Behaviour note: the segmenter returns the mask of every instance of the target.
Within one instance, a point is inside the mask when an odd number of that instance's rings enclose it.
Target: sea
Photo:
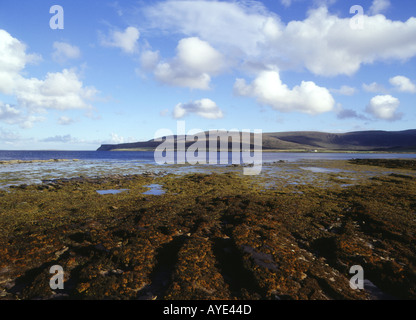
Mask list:
[[[171,173],[202,172],[204,165],[194,166],[189,164],[181,165],[158,165],[155,161],[153,152],[147,151],[124,151],[120,152],[104,151],[0,151],[0,162],[13,160],[34,161],[25,163],[0,163],[0,188],[6,188],[13,185],[40,183],[45,180],[86,176],[99,176],[117,174],[127,175],[132,174],[140,174],[148,172],[159,173]],[[399,159],[416,159],[416,154],[394,153],[298,153],[283,152],[285,153],[263,152],[261,161],[265,164],[280,161],[294,162],[304,160],[346,160],[358,158],[363,159],[368,158]],[[54,159],[67,161],[36,162],[35,160],[54,160]],[[224,164],[220,164],[218,152],[218,166],[225,166]],[[229,165],[233,154],[229,153]],[[205,165],[208,170],[214,165]]]

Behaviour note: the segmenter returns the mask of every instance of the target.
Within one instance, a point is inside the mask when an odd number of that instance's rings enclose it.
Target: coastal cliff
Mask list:
[[[288,132],[263,133],[262,140],[262,149],[266,151],[268,150],[285,151],[365,151],[394,152],[416,152],[416,129],[411,130],[399,131],[362,131],[343,133],[333,133],[306,131]],[[153,139],[145,142],[139,142],[120,144],[102,144],[96,151],[152,151],[161,143]],[[187,148],[195,142],[194,141],[184,143]],[[178,136],[172,136],[175,142],[178,140]],[[229,148],[231,151],[231,145],[229,142]]]

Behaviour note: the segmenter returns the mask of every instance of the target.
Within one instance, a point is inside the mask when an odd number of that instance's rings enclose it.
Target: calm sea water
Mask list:
[[[184,165],[180,167],[159,165],[155,164],[153,152],[134,151],[130,152],[80,151],[0,151],[0,161],[5,160],[24,160],[75,159],[80,161],[56,162],[40,162],[13,164],[0,164],[0,188],[26,183],[39,183],[43,180],[62,178],[68,178],[82,176],[96,176],[112,174],[138,174],[146,172],[201,172],[201,166]],[[416,158],[416,154],[380,154],[358,153],[271,153],[265,152],[262,156],[264,163],[282,160],[292,162],[307,160],[346,160],[356,158]],[[229,152],[230,164],[232,158]]]
[[[125,151],[121,152],[101,151],[0,151],[0,160],[38,160],[61,159],[74,159],[96,161],[108,161],[112,162],[127,161],[138,161],[151,163],[155,164],[153,152],[145,151]],[[416,153],[412,154],[394,153],[292,153],[288,152],[282,153],[264,152],[262,156],[264,162],[271,162],[280,160],[291,161],[295,161],[304,159],[343,160],[358,158],[382,158],[387,159],[406,158],[416,158]],[[230,157],[231,160],[231,153],[229,153]]]
[[[82,160],[105,161],[127,161],[136,160],[152,162],[154,163],[153,152],[127,152],[85,151],[0,151],[0,160],[38,160],[61,159],[77,159]]]

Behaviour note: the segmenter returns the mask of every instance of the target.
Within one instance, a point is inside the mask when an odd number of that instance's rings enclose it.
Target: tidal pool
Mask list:
[[[336,169],[332,168],[332,169],[317,167],[300,167],[300,169],[311,171],[315,173],[336,173],[344,171],[340,169]]]
[[[149,184],[151,185],[146,185],[143,187],[149,188],[151,189],[147,191],[142,194],[149,195],[162,195],[166,192],[162,189],[162,185],[158,184]]]
[[[107,190],[96,190],[96,192],[102,195],[111,194],[116,194],[121,193],[129,190],[127,189],[111,189]]]

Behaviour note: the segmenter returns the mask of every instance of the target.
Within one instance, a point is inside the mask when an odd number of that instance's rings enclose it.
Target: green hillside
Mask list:
[[[363,131],[343,133],[332,133],[307,131],[262,133],[262,149],[265,151],[271,151],[275,150],[284,151],[372,151],[399,152],[416,152],[416,130],[407,130],[403,131]],[[145,142],[140,142],[121,144],[104,144],[99,147],[97,151],[114,151],[145,150],[152,151],[162,143],[154,140],[150,140]],[[174,141],[183,140],[185,136],[173,136]],[[193,140],[185,143],[186,148],[193,144]],[[253,148],[254,140],[254,134],[251,134],[251,145]],[[229,139],[228,149],[231,150],[231,139]],[[206,145],[209,146],[209,139],[206,139]]]

